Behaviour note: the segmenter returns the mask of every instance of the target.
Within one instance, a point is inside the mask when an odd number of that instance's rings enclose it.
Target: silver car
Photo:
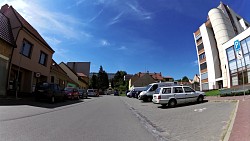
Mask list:
[[[205,93],[203,92],[198,91],[194,91],[191,87],[187,86],[170,86],[168,87],[161,87],[157,89],[153,95],[153,100],[152,98],[153,103],[158,104],[162,104],[160,105],[164,106],[168,105],[170,107],[174,107],[178,104],[180,104],[192,102],[195,102],[202,103],[205,97]]]

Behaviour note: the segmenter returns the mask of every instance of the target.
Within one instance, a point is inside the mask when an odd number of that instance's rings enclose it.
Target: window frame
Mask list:
[[[44,66],[47,66],[47,62],[48,58],[47,60],[48,56],[48,54],[46,54],[46,53],[42,51],[41,50],[40,55],[38,63]],[[42,61],[41,58],[44,53],[45,56],[43,64],[41,61]]]
[[[20,52],[20,54],[26,57],[31,59],[31,56],[33,48],[34,45],[32,43],[25,39],[23,39],[22,46]],[[26,43],[30,45],[30,46],[29,50],[28,55],[24,53],[25,42]]]

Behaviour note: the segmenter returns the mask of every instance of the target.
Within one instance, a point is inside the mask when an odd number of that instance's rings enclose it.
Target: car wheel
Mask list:
[[[53,95],[51,98],[51,103],[55,103],[55,97]]]
[[[150,97],[148,97],[147,100],[148,102],[152,102],[152,98]]]
[[[203,96],[199,96],[197,100],[198,103],[202,103],[204,99],[204,97]]]
[[[168,106],[172,108],[176,106],[177,103],[176,100],[173,99],[169,101]]]

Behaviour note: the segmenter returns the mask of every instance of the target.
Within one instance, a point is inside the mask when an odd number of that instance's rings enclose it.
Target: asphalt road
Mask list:
[[[166,141],[218,141],[223,139],[229,125],[231,116],[234,111],[236,104],[235,102],[206,102],[199,104],[192,104],[179,106],[175,108],[165,108],[150,102],[144,103],[136,99],[132,98],[112,96],[102,96],[102,97],[86,99],[78,101],[69,101],[52,104],[41,102],[36,102],[30,99],[16,100],[0,100],[0,141]]]
[[[104,96],[97,98],[85,99],[84,102],[80,101],[76,102],[69,101],[65,102],[57,103],[53,105],[45,103],[40,103],[21,101],[0,103],[0,140],[3,141],[148,141],[161,140],[151,133],[150,133],[140,121],[122,100],[120,97],[110,96]]]

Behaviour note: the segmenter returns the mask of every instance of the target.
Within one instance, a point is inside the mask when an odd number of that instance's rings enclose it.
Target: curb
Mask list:
[[[228,126],[228,128],[225,135],[223,139],[223,141],[228,141],[230,137],[230,135],[232,131],[233,126],[235,121],[237,110],[238,110],[239,100],[237,100],[237,103],[234,111],[229,121],[230,122]]]

